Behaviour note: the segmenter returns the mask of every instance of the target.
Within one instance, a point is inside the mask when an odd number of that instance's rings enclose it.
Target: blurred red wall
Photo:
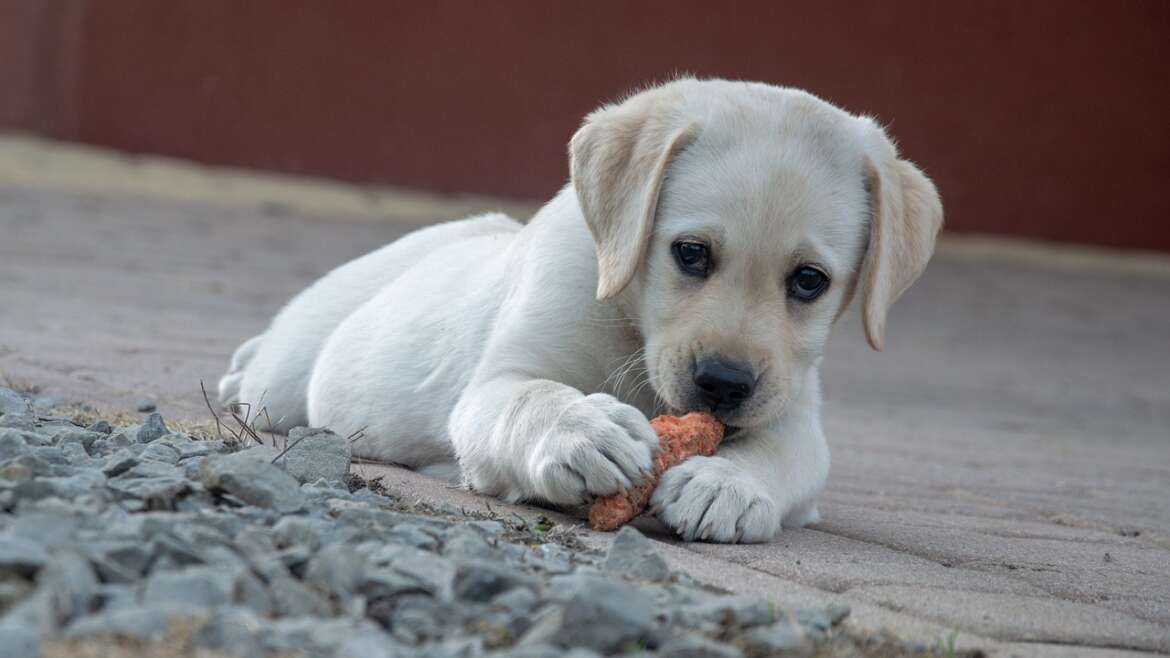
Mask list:
[[[906,155],[924,166],[942,190],[951,229],[1170,251],[1170,2],[1161,0],[1055,2],[1051,0],[952,2],[893,0],[881,3],[744,1],[719,5],[708,2],[435,2],[238,0],[0,0],[0,125],[122,149],[179,156],[206,162],[330,176],[356,181],[537,198],[548,198],[567,177],[565,143],[585,112],[631,88],[678,72],[751,79],[804,87],[853,111],[873,114],[890,126]]]

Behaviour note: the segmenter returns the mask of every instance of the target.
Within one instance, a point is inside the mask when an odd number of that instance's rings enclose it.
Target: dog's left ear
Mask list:
[[[872,214],[869,241],[861,272],[863,295],[863,319],[867,339],[872,348],[879,351],[883,348],[885,322],[889,308],[915,281],[924,270],[933,252],[936,238],[943,221],[943,212],[940,198],[934,184],[911,162],[898,158],[895,147],[877,125],[872,126],[881,136],[876,138],[865,165]]]
[[[572,182],[596,246],[599,273],[597,299],[606,299],[620,293],[631,281],[645,253],[653,227],[660,190],[667,168],[674,156],[693,140],[698,131],[695,124],[678,125],[677,113],[664,106],[674,104],[652,91],[635,96],[619,105],[607,107],[590,114],[570,142],[570,166]]]

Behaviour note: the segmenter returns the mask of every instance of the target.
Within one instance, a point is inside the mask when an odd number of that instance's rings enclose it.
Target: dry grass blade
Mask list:
[[[286,447],[277,455],[272,459],[271,463],[275,464],[278,460],[284,456],[293,448],[310,436],[311,435],[305,435],[290,444],[286,444]]]
[[[259,445],[265,445],[261,437],[256,431],[248,422],[248,414],[243,419],[234,410],[229,413],[239,426],[241,435],[246,435],[251,438]],[[248,406],[250,409],[250,405],[245,404],[241,406]]]
[[[271,442],[273,447],[277,446],[277,441],[272,422],[266,407],[262,407],[261,410],[265,418]],[[288,448],[286,439],[286,449]]]
[[[219,415],[215,411],[209,399],[203,380],[200,380],[200,387],[206,406],[213,417],[216,425],[217,438],[222,439],[222,426]]]

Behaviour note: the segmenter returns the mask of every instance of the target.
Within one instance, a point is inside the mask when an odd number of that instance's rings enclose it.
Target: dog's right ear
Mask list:
[[[599,273],[597,299],[611,298],[624,290],[632,279],[645,253],[653,227],[660,190],[667,168],[674,156],[693,140],[697,132],[697,124],[678,125],[676,113],[664,107],[665,102],[652,93],[635,96],[619,105],[607,107],[590,114],[570,142],[570,166],[572,182],[596,246]]]

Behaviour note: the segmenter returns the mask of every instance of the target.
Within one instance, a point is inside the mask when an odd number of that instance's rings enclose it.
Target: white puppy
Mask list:
[[[830,454],[821,428],[818,368],[831,327],[860,285],[865,329],[871,346],[880,350],[887,309],[925,268],[943,217],[933,183],[898,153],[880,126],[797,90],[754,83],[683,79],[639,93],[590,115],[570,143],[572,181],[525,226],[501,215],[486,215],[423,229],[331,272],[287,304],[266,332],[241,345],[219,387],[222,402],[264,404],[279,430],[308,423],[346,434],[365,428],[356,454],[434,473],[448,472],[479,491],[505,498],[575,506],[645,479],[657,441],[646,417],[666,411],[712,410],[734,430],[715,457],[692,459],[666,473],[651,502],[657,518],[688,540],[767,542],[784,526],[798,526],[817,520],[815,500],[827,477]]]

